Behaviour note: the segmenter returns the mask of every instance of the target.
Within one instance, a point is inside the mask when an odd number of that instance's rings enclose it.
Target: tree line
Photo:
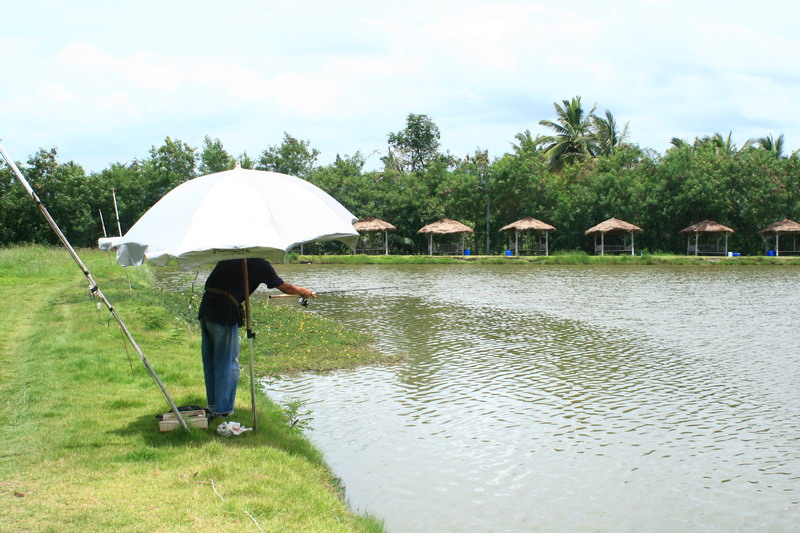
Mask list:
[[[109,235],[117,235],[112,194],[114,190],[123,232],[168,191],[192,177],[233,168],[237,160],[242,167],[288,173],[305,179],[328,192],[358,217],[374,216],[394,224],[398,230],[390,234],[390,252],[400,254],[427,253],[426,239],[416,231],[426,224],[445,217],[458,220],[476,231],[469,244],[477,253],[501,254],[509,242],[498,230],[502,226],[531,215],[558,228],[550,237],[551,250],[592,249],[584,230],[610,217],[621,218],[644,229],[636,239],[638,250],[683,253],[686,243],[679,230],[708,218],[735,229],[729,247],[744,254],[762,254],[765,246],[759,231],[775,221],[800,218],[800,153],[786,154],[782,135],[752,139],[739,148],[719,133],[689,140],[675,138],[664,154],[628,142],[628,124],[619,125],[611,112],[584,108],[580,96],[554,104],[555,119],[539,121],[551,134],[534,136],[527,130],[516,135],[505,154],[494,158],[480,148],[461,158],[441,149],[439,127],[425,114],[409,114],[404,129],[389,133],[379,170],[365,171],[366,157],[358,151],[351,155],[338,155],[331,164],[318,165],[319,150],[285,132],[282,141],[256,156],[230,154],[219,140],[206,136],[200,149],[168,137],[145,157],[87,174],[77,162],[59,162],[57,148],[40,149],[19,167],[74,245],[92,247],[103,234],[102,215]],[[58,242],[48,226],[9,168],[0,168],[0,244]],[[336,252],[335,244],[320,249]]]

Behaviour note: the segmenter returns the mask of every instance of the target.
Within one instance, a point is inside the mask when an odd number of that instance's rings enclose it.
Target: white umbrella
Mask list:
[[[286,251],[302,243],[341,240],[354,247],[359,236],[351,224],[357,219],[331,196],[312,184],[296,177],[279,173],[237,168],[233,170],[211,174],[187,181],[168,193],[144,214],[118,242],[117,260],[121,266],[139,265],[146,259],[161,267],[174,258],[182,269],[190,269],[202,264],[217,262],[224,259],[259,257],[281,262]]]
[[[226,259],[261,257],[275,261],[282,261],[286,252],[293,247],[304,243],[340,240],[354,248],[359,236],[352,224],[358,219],[328,194],[312,184],[293,176],[279,173],[242,169],[238,165],[235,169],[199,177],[185,182],[168,193],[144,214],[117,243],[117,262],[123,266],[140,265],[146,259],[161,267],[174,259],[183,270]],[[250,369],[253,424],[256,429],[255,392],[249,294],[247,289],[246,268],[242,268],[245,275],[245,300],[247,333],[250,343]]]
[[[117,244],[121,237],[106,237],[98,239],[98,248],[103,251],[108,251],[117,248],[118,244]]]

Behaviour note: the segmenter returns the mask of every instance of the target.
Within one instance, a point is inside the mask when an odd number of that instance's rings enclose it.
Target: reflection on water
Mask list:
[[[274,398],[301,397],[314,411],[312,439],[320,446],[333,470],[344,480],[352,507],[384,517],[390,531],[555,531],[794,531],[800,516],[800,337],[798,268],[779,268],[448,266],[347,266],[296,265],[278,267],[285,279],[322,290],[393,285],[394,289],[319,297],[308,309],[352,327],[373,331],[384,351],[409,355],[403,364],[322,375],[298,375],[273,384],[269,392]]]

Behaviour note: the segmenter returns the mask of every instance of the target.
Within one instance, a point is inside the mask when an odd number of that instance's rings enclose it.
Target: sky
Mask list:
[[[381,2],[359,1],[142,0],[135,2],[28,0],[4,3],[1,13],[0,49],[4,51],[0,88],[0,139],[14,160],[25,161],[40,148],[57,148],[61,162],[74,161],[92,172],[145,157],[168,136],[201,149],[205,136],[220,140],[229,154],[254,156],[283,141],[284,131],[320,150],[319,164],[359,152],[367,159],[366,170],[379,168],[389,133],[404,129],[408,114],[425,114],[441,129],[441,149],[461,158],[483,148],[494,159],[509,151],[517,133],[550,134],[538,121],[555,119],[554,103],[580,96],[585,109],[609,110],[620,124],[628,123],[629,141],[663,154],[674,136],[688,141],[718,132],[740,146],[749,139],[784,134],[789,153],[800,148],[800,3],[780,0],[761,5],[737,0],[523,1],[434,0]]]

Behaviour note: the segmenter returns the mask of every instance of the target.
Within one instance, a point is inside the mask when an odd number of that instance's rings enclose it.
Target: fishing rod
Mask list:
[[[398,288],[393,286],[388,286],[386,287],[376,287],[370,288],[350,289],[334,290],[315,292],[316,295],[342,293],[359,292],[381,290]],[[293,294],[281,294],[277,295],[270,295],[268,299],[287,298],[297,296]],[[303,298],[302,296],[298,296],[298,303],[304,307],[308,307],[309,303],[307,298]]]
[[[0,153],[12,171],[36,204],[38,208],[82,272],[88,281],[90,295],[93,299],[97,298],[105,305],[136,352],[153,379],[159,387],[167,402],[184,430],[190,431],[188,426],[162,381],[145,356],[116,310],[97,285],[87,268],[78,255],[44,205],[34,191],[30,184],[22,174],[13,160],[5,150],[0,141]]]

